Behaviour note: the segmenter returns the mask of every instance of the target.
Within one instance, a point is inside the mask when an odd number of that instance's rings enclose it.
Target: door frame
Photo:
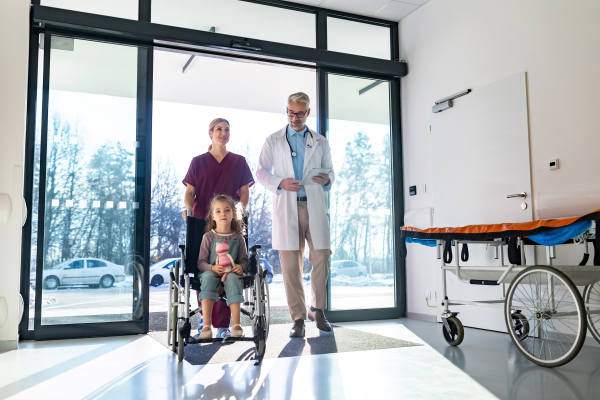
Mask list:
[[[151,160],[151,142],[153,47],[145,43],[108,39],[92,35],[48,29],[32,29],[30,41],[30,54],[36,63],[34,68],[30,65],[28,93],[28,109],[27,113],[25,189],[24,196],[26,203],[32,205],[35,155],[35,143],[38,73],[37,68],[39,39],[43,33],[44,47],[42,98],[40,152],[38,217],[34,330],[29,330],[29,284],[31,253],[31,226],[32,207],[28,207],[28,219],[23,231],[22,256],[21,292],[26,305],[19,327],[20,334],[23,339],[33,339],[38,340],[139,334],[148,332],[149,322],[149,261],[140,263],[142,281],[138,282],[139,274],[134,274],[134,292],[132,296],[141,295],[136,292],[136,287],[142,287],[142,315],[140,320],[50,325],[42,325],[43,255],[46,176],[47,160],[48,116],[51,47],[51,39],[52,35],[67,36],[76,39],[97,41],[117,45],[129,45],[138,47],[137,84],[136,140],[139,144],[135,156],[135,199],[139,205],[135,212],[134,254],[140,254],[143,260],[149,260],[150,250]]]
[[[384,76],[376,74],[349,72],[345,70],[320,67],[317,72],[319,105],[317,125],[324,136],[329,139],[328,74],[333,74],[351,77],[374,79],[390,82],[390,129],[392,173],[392,188],[393,196],[392,215],[394,238],[395,290],[395,307],[366,309],[344,310],[327,310],[327,317],[330,322],[340,322],[394,319],[406,316],[406,267],[404,247],[405,243],[401,236],[401,229],[404,224],[404,194],[402,148],[402,135],[400,115],[400,79],[396,77]],[[331,303],[331,277],[328,273],[327,297],[328,308]]]
[[[46,31],[78,38],[144,47],[148,49],[146,60],[138,62],[138,99],[147,99],[142,107],[138,101],[138,116],[144,116],[137,130],[145,133],[145,143],[137,150],[143,149],[145,160],[145,177],[135,180],[144,180],[144,199],[136,216],[143,224],[136,224],[136,248],[143,248],[144,268],[143,292],[144,321],[69,325],[67,330],[49,326],[47,334],[35,337],[37,339],[117,335],[131,333],[130,328],[135,325],[133,333],[144,333],[148,331],[150,231],[152,76],[154,46],[159,46],[183,51],[218,52],[227,56],[268,61],[276,64],[296,63],[315,68],[317,72],[317,93],[319,100],[317,123],[319,131],[327,135],[327,72],[353,76],[390,80],[392,139],[393,196],[395,200],[393,208],[396,266],[396,307],[387,309],[354,310],[330,312],[332,321],[367,320],[404,317],[406,310],[404,243],[399,234],[403,224],[404,204],[403,192],[400,79],[408,73],[407,65],[399,56],[398,22],[389,21],[279,0],[241,0],[248,2],[315,14],[316,45],[312,48],[260,40],[262,52],[231,49],[231,40],[237,37],[151,23],[151,0],[139,0],[138,20],[130,20],[39,5],[41,0],[31,0],[32,4],[29,52],[26,143],[25,143],[24,198],[27,204],[32,205],[36,118],[38,67],[38,35]],[[385,60],[327,50],[327,17],[338,18],[390,28],[390,60]],[[21,277],[21,292],[26,305],[29,301],[29,292],[31,249],[31,207],[28,207],[22,238]],[[34,330],[29,330],[29,307],[26,306],[19,327],[20,338],[34,340]]]

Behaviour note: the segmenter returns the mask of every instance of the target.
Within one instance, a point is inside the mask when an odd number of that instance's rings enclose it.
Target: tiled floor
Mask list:
[[[178,362],[175,356],[147,335],[138,336],[22,343],[19,350],[0,354],[0,399],[188,399],[364,399],[371,398],[440,399],[492,399],[496,398],[527,399],[597,399],[600,392],[600,348],[586,346],[577,358],[568,365],[551,370],[538,367],[521,357],[505,334],[466,328],[465,342],[458,348],[447,347],[441,335],[441,325],[408,319],[390,321],[340,324],[347,327],[426,344],[420,347],[272,359],[266,359],[261,367],[255,367],[252,362],[243,362],[197,366]]]

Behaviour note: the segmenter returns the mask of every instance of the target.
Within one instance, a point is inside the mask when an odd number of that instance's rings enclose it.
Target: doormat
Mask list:
[[[420,344],[338,326],[333,326],[332,332],[324,332],[319,330],[315,324],[307,321],[306,325],[305,338],[289,338],[290,324],[271,325],[264,358],[274,358],[337,353],[420,346]],[[198,365],[222,363],[250,360],[255,357],[255,347],[253,342],[237,342],[225,345],[217,341],[217,343],[186,345],[184,355],[184,359],[193,365]],[[147,334],[163,345],[167,345],[166,331],[161,332],[151,332]],[[252,331],[248,328],[245,329],[247,335]]]

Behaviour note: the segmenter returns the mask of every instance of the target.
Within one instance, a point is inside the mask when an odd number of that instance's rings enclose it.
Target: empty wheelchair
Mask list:
[[[262,268],[258,253],[260,245],[252,246],[249,250],[249,262],[247,275],[243,277],[244,287],[244,301],[241,305],[241,313],[250,319],[252,328],[252,337],[237,337],[202,339],[197,339],[191,336],[192,328],[189,318],[201,311],[201,306],[192,310],[190,302],[190,289],[200,292],[199,272],[197,266],[201,244],[204,233],[204,225],[202,220],[191,217],[189,210],[186,222],[187,228],[185,245],[180,245],[181,261],[176,262],[174,267],[171,267],[169,283],[169,305],[167,329],[168,343],[173,352],[177,352],[179,361],[183,361],[184,353],[184,347],[189,344],[195,344],[217,342],[252,341],[255,345],[255,365],[260,365],[265,353],[270,321],[269,298],[269,291],[267,278],[267,271]],[[227,295],[223,292],[217,301],[226,302]]]

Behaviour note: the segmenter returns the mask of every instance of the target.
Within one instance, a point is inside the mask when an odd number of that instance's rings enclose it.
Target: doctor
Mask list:
[[[287,109],[288,125],[267,138],[261,152],[257,174],[259,182],[274,194],[273,199],[272,245],[279,253],[288,305],[294,323],[289,337],[305,337],[304,321],[307,316],[302,275],[303,269],[303,257],[306,241],[309,247],[309,260],[313,266],[311,274],[311,285],[312,297],[308,317],[311,321],[315,321],[318,328],[324,331],[331,331],[331,327],[324,314],[324,310],[327,306],[327,294],[326,287],[330,263],[330,233],[327,213],[328,205],[328,193],[331,189],[334,177],[330,148],[326,138],[306,126],[306,121],[310,113],[310,99],[305,93],[296,93],[289,96]],[[314,168],[332,169],[329,174],[320,174],[312,179],[314,184],[303,186],[297,184]]]

